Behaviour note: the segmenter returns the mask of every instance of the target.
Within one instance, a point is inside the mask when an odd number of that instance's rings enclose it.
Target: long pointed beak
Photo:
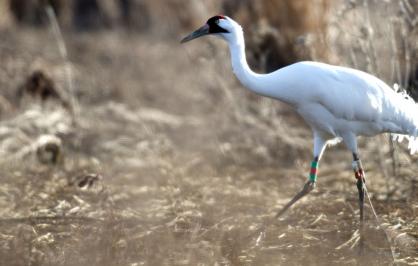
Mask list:
[[[181,42],[182,43],[184,43],[200,37],[205,35],[209,34],[209,25],[205,24],[205,25],[198,29],[182,39]]]

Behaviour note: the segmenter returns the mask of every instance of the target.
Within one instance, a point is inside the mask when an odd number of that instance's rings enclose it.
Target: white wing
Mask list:
[[[413,136],[417,136],[418,126],[418,106],[413,100],[393,91],[389,86],[379,79],[367,73],[349,68],[335,66],[314,62],[300,62],[292,65],[283,70],[288,88],[293,94],[292,103],[297,106],[307,104],[318,103],[329,111],[335,118],[350,121],[365,122],[381,124],[383,131],[393,131]],[[292,90],[292,88],[297,88],[297,90]]]

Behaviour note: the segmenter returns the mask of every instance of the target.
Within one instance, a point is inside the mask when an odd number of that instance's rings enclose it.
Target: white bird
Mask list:
[[[337,139],[342,140],[353,155],[353,165],[359,193],[360,221],[360,230],[363,223],[363,210],[365,190],[365,176],[358,153],[357,142],[357,136],[374,136],[378,134],[387,132],[396,134],[406,137],[409,141],[409,148],[412,154],[418,151],[418,105],[406,94],[397,93],[381,80],[374,76],[358,70],[316,62],[306,61],[296,63],[267,74],[254,73],[250,68],[246,60],[244,36],[242,28],[238,23],[226,16],[218,15],[209,19],[206,24],[183,39],[182,43],[206,35],[212,35],[217,36],[227,41],[231,56],[233,71],[242,84],[251,91],[263,96],[270,97],[289,104],[301,115],[312,130],[314,139],[313,158],[309,179],[302,190],[288,203],[276,217],[284,213],[291,205],[314,189],[316,182],[318,163],[327,145]]]

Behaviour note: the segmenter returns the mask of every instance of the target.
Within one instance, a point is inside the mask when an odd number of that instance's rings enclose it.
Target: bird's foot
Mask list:
[[[285,205],[281,211],[279,211],[275,217],[276,218],[280,217],[281,216],[293,205],[303,197],[305,196],[313,190],[316,186],[316,182],[311,180],[309,180],[304,186],[302,190],[297,194],[296,194],[292,200],[291,200]]]
[[[303,190],[300,192],[304,192],[305,190],[305,194],[304,195],[308,194],[310,192],[315,189],[316,185],[316,182],[314,181],[309,180],[307,183],[305,183]]]

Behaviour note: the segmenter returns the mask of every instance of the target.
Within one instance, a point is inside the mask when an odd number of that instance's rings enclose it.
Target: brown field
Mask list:
[[[177,22],[170,23],[180,8],[174,8],[177,1],[171,0],[172,15],[161,20],[166,25],[147,31],[119,26],[82,32],[64,25],[63,34],[69,57],[64,59],[57,45],[57,36],[48,23],[41,27],[16,24],[4,4],[0,5],[0,130],[0,265],[104,265],[394,265],[418,265],[418,155],[409,155],[405,143],[393,143],[387,135],[358,139],[368,179],[367,186],[380,222],[375,221],[368,203],[366,207],[365,254],[358,255],[358,223],[357,190],[351,168],[351,155],[342,144],[327,149],[321,163],[317,189],[277,220],[271,218],[303,186],[308,174],[312,147],[311,132],[300,117],[284,104],[246,92],[233,76],[226,45],[215,38],[205,38],[182,46],[178,43],[198,18],[203,23],[218,8],[215,3],[188,22],[183,11]],[[417,63],[416,29],[400,19],[389,29],[378,23],[380,17],[397,18],[398,13],[388,7],[404,1],[393,1],[382,7],[374,1],[351,1],[359,6],[348,7],[341,3],[331,8],[328,1],[312,1],[305,4],[323,3],[329,15],[317,24],[324,28],[304,37],[303,47],[292,47],[293,60],[308,58],[356,67],[378,74],[384,80],[407,86]],[[272,13],[241,11],[237,15],[249,28],[248,17],[270,18]],[[248,52],[254,66],[268,70],[269,65],[261,64],[256,50]],[[41,71],[47,77],[35,86],[34,80],[25,83],[34,71]],[[42,102],[40,89],[58,92],[54,98]],[[368,21],[363,15],[365,2],[376,3]],[[249,32],[250,47],[257,47],[256,29]],[[296,33],[312,26],[309,21],[304,21]],[[291,26],[286,27],[286,38],[294,38]],[[288,44],[274,48],[285,54]],[[273,25],[285,27],[284,22],[271,20]],[[373,34],[356,35],[371,29]],[[295,8],[294,12],[309,11]],[[408,36],[397,39],[396,34]]]

